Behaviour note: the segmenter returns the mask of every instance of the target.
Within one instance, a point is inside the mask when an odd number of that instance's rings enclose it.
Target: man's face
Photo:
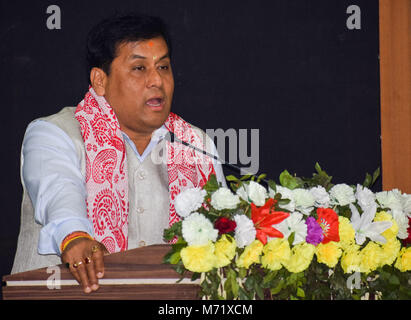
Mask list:
[[[174,88],[174,82],[169,55],[167,44],[162,37],[157,37],[152,39],[141,41],[124,43],[118,46],[117,51],[117,56],[112,62],[110,71],[105,88],[105,98],[114,110],[119,121],[121,129],[129,133],[151,134],[156,129],[160,127],[168,117],[171,107]]]

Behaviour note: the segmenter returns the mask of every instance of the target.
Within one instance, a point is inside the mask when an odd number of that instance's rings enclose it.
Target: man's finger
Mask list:
[[[95,270],[94,262],[92,258],[91,257],[87,257],[84,261],[85,261],[86,271],[87,269],[88,279],[90,284],[90,288],[94,291],[98,289],[98,281]]]
[[[93,252],[92,258],[94,265],[95,273],[97,277],[98,278],[102,278],[104,275],[104,261],[103,256],[104,258],[104,252],[100,249],[98,250]]]
[[[104,244],[100,243],[98,243],[98,244],[100,248],[103,252],[103,255],[109,255],[110,253],[107,249]]]
[[[92,290],[90,286],[89,280],[88,277],[87,272],[84,261],[80,260],[73,264],[74,270],[75,268],[80,279],[81,285],[83,287],[83,291],[86,293],[90,293]]]
[[[80,285],[81,285],[81,280],[78,273],[76,268],[74,268],[72,263],[70,264],[69,265],[69,269],[74,278],[75,278]]]

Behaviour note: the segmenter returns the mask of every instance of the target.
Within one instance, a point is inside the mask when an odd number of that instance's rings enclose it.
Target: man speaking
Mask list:
[[[199,129],[186,122],[179,116],[171,112],[174,84],[171,62],[171,41],[162,19],[143,15],[127,15],[106,19],[90,30],[87,41],[87,57],[90,86],[82,101],[75,107],[66,107],[56,114],[35,120],[27,128],[22,146],[21,169],[23,192],[21,226],[12,273],[65,263],[87,294],[98,289],[98,279],[104,276],[103,254],[122,251],[146,245],[164,243],[163,230],[179,220],[174,207],[175,196],[186,188],[203,186],[212,174],[216,174],[219,181],[225,183],[221,165],[212,158],[178,143],[171,143],[166,137],[170,132],[179,139],[199,149],[215,154],[216,149],[212,141]],[[164,153],[162,162],[154,161],[153,153]]]

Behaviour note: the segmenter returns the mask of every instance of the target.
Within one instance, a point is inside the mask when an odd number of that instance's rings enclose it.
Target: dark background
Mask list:
[[[11,268],[19,229],[22,190],[20,182],[20,147],[27,124],[33,119],[55,113],[65,106],[79,104],[87,90],[84,66],[85,42],[87,31],[101,19],[115,12],[139,11],[163,17],[170,27],[174,45],[173,62],[175,85],[173,111],[200,128],[245,129],[260,129],[260,171],[277,180],[279,173],[285,169],[302,176],[311,176],[316,161],[334,178],[332,182],[353,184],[363,181],[366,172],[372,172],[381,165],[378,39],[378,0],[357,0],[193,1],[108,1],[0,1],[0,64],[2,159],[0,234],[0,275],[8,274]],[[361,8],[361,30],[347,30],[347,6],[355,4]],[[49,30],[46,26],[48,15],[45,11],[49,5],[58,5],[61,10],[61,30]],[[374,188],[381,189],[381,179]]]

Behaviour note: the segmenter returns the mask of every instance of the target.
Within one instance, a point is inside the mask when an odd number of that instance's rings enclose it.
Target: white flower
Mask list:
[[[401,210],[400,210],[395,209],[390,212],[397,224],[399,229],[398,232],[397,237],[400,239],[405,239],[408,237],[408,233],[409,221],[407,215]]]
[[[200,188],[190,188],[181,192],[176,196],[174,206],[175,204],[175,209],[178,215],[182,217],[187,217],[190,213],[195,211],[200,208],[203,202],[206,195],[206,191]]]
[[[269,197],[273,199],[276,193],[280,193],[282,199],[288,199],[291,201],[287,204],[283,205],[279,205],[281,208],[289,211],[292,212],[295,210],[295,203],[293,197],[293,191],[285,187],[280,186],[276,186],[276,188],[277,192],[273,192],[275,191],[270,188],[269,189]]]
[[[351,219],[351,223],[355,231],[355,237],[357,245],[362,245],[366,239],[366,237],[370,238],[373,241],[377,241],[382,243],[386,243],[386,238],[380,234],[392,226],[392,222],[388,221],[373,222],[376,212],[377,207],[376,203],[373,203],[360,215],[356,207],[352,204],[350,204],[350,208],[352,213]]]
[[[401,202],[403,210],[404,213],[411,217],[411,194],[408,194],[404,193],[401,197]]]
[[[213,224],[203,215],[197,212],[194,212],[184,219],[182,223],[182,231],[183,237],[187,242],[189,246],[194,245],[206,245],[210,241],[216,241],[218,234],[218,230],[214,229]]]
[[[364,187],[361,185],[357,184],[355,196],[359,205],[363,211],[368,207],[372,205],[375,201],[376,197],[374,193],[366,187]]]
[[[306,215],[309,215],[312,210],[315,203],[315,199],[309,190],[299,188],[293,190],[293,197],[295,204],[296,209]]]
[[[330,197],[328,193],[324,187],[320,186],[317,186],[310,189],[310,193],[311,193],[315,200],[315,205],[316,207],[325,208],[329,207],[330,199]]]
[[[249,203],[251,202],[249,201],[247,192],[244,186],[243,186],[239,188],[238,188],[236,192],[237,195],[242,199],[248,202]]]
[[[230,189],[223,187],[221,188],[220,188],[212,194],[211,199],[211,204],[214,208],[218,210],[229,209],[235,209],[240,202],[239,196],[232,193]]]
[[[265,204],[265,200],[268,196],[267,191],[263,186],[253,181],[249,181],[249,183],[244,185],[238,189],[236,193],[244,200],[248,202],[252,202],[257,206],[262,206]]]
[[[402,198],[401,193],[398,189],[394,189],[390,191],[384,191],[376,193],[376,198],[381,208],[388,208],[392,210],[402,210],[402,204],[401,202]]]
[[[355,200],[354,192],[352,188],[346,184],[337,184],[330,189],[331,203],[333,205],[337,205],[344,206],[354,202]]]
[[[239,214],[234,216],[234,220],[236,223],[235,234],[235,238],[238,248],[242,248],[250,244],[255,240],[256,234],[256,229],[255,229],[253,221],[246,216],[244,215]]]
[[[294,238],[293,245],[296,245],[300,243],[305,241],[307,234],[307,224],[306,224],[302,214],[297,212],[295,212],[290,214],[290,216],[278,224],[273,226],[278,230],[284,235],[284,239],[288,239],[288,238],[294,231]]]

